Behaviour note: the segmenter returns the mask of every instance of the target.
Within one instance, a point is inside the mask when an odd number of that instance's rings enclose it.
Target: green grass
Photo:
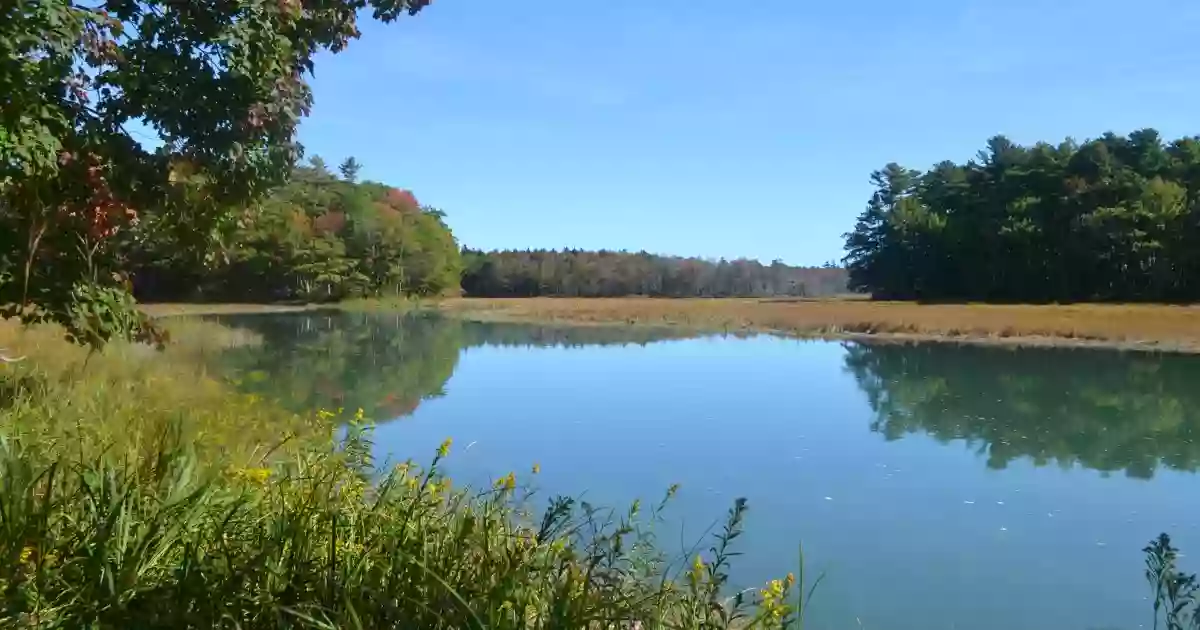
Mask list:
[[[177,427],[183,440],[196,446],[201,456],[237,462],[287,438],[306,439],[323,429],[314,419],[286,412],[277,403],[238,393],[218,375],[208,372],[209,358],[228,347],[260,344],[256,335],[191,318],[172,318],[166,323],[173,340],[163,352],[141,344],[115,343],[96,353],[65,342],[61,329],[50,326],[26,328],[0,320],[0,345],[9,355],[28,357],[16,364],[0,364],[0,430],[44,441],[69,443],[71,449],[95,452],[108,448],[155,450],[158,437],[170,427]]]

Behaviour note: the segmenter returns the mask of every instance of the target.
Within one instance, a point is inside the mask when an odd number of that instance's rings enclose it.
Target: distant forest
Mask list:
[[[945,160],[924,173],[892,163],[871,175],[876,189],[852,232],[845,237],[851,288],[882,298],[1045,302],[1052,301],[1194,301],[1200,298],[1200,136],[1165,143],[1157,132],[1147,128],[1124,137],[1110,133],[1092,141],[1020,146],[1001,136],[992,138],[976,159],[960,164]]]
[[[462,289],[469,297],[532,297],[536,296],[609,297],[638,295],[662,297],[828,296],[847,292],[847,275],[844,269],[831,265],[823,267],[792,267],[777,261],[767,265],[751,260],[720,261],[629,252],[563,250],[499,251],[487,252],[465,249]]]

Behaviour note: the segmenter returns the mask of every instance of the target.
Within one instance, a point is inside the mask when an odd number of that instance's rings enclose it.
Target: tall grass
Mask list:
[[[125,449],[138,445],[154,451],[159,434],[173,426],[206,457],[236,458],[248,456],[265,445],[273,445],[292,436],[300,440],[319,433],[319,422],[284,411],[280,406],[253,396],[241,395],[208,368],[210,357],[226,348],[261,343],[254,334],[195,319],[171,319],[166,324],[172,340],[164,352],[139,344],[115,343],[96,353],[63,340],[61,329],[50,326],[26,328],[0,320],[0,346],[13,356],[27,355],[22,362],[0,365],[0,428],[21,433],[28,440],[69,443],[72,449],[93,452],[109,448]]]
[[[287,459],[213,471],[171,435],[164,435],[152,456],[114,451],[76,458],[58,446],[13,435],[0,441],[0,626],[41,628],[773,628],[797,625],[793,578],[774,582],[756,594],[726,597],[724,589],[733,543],[740,534],[745,502],[737,502],[710,552],[680,570],[655,549],[651,527],[663,505],[643,513],[638,505],[619,515],[560,497],[533,512],[534,497],[510,474],[484,490],[456,489],[438,468],[451,446],[446,442],[426,468],[405,463],[378,474],[370,460],[369,432],[353,427],[346,438],[306,449]]]

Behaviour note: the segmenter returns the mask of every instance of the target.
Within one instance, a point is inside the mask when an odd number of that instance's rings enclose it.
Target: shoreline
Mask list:
[[[1189,306],[1096,304],[1070,305],[940,305],[836,299],[792,301],[746,298],[691,299],[667,298],[447,298],[400,305],[386,302],[358,301],[342,304],[159,303],[139,305],[142,311],[153,317],[288,313],[327,310],[362,311],[425,309],[472,321],[588,326],[669,328],[703,334],[766,334],[795,339],[903,344],[938,343],[1016,348],[1068,348],[1178,354],[1200,354],[1200,307]]]
[[[221,315],[268,314],[312,311],[324,308],[336,308],[336,305],[307,304],[303,305],[235,303],[138,303],[138,309],[147,315],[154,318],[163,317]]]
[[[1093,304],[1062,306],[960,305],[949,306],[843,300],[780,302],[739,298],[708,300],[673,300],[646,298],[517,298],[513,299],[459,298],[436,303],[429,307],[447,315],[477,321],[594,326],[642,326],[691,330],[699,334],[768,334],[791,339],[901,344],[938,343],[1014,348],[1072,348],[1172,354],[1200,354],[1200,308],[1188,306],[1126,305]],[[1038,315],[1088,314],[1083,318],[1093,323],[1109,323],[1108,309],[1127,309],[1172,314],[1173,319],[1183,319],[1192,334],[1174,336],[1158,331],[1141,337],[1130,329],[1117,334],[1052,334],[1022,331],[1018,322],[989,329],[964,317],[940,331],[903,318],[890,320],[888,310],[901,304],[906,316],[940,309],[998,311],[1026,310]],[[805,311],[818,307],[838,308],[848,304],[855,315],[837,323],[833,317],[788,325],[777,313],[766,313],[773,305]],[[572,308],[582,302],[588,307],[614,305],[610,311],[590,309],[579,312]],[[664,303],[650,317],[647,306],[659,307]],[[535,310],[522,310],[520,306],[535,306]]]
[[[820,330],[780,329],[762,327],[718,328],[672,323],[605,321],[585,321],[517,316],[481,311],[452,310],[435,307],[430,307],[448,316],[476,322],[483,322],[557,325],[561,326],[667,328],[693,332],[698,336],[731,335],[768,335],[788,339],[814,341],[851,341],[878,344],[906,345],[932,343],[1009,348],[1060,348],[1172,354],[1200,355],[1200,345],[1044,336],[1011,336],[1005,337],[977,335],[922,334],[889,332],[868,333]]]

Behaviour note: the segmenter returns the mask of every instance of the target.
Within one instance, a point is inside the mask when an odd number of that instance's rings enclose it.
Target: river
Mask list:
[[[637,497],[653,502],[674,482],[682,488],[655,532],[664,550],[685,557],[740,496],[750,507],[733,574],[735,584],[748,587],[797,569],[799,544],[803,543],[808,578],[823,573],[806,628],[1028,630],[1150,628],[1152,610],[1140,549],[1165,530],[1183,550],[1200,554],[1200,507],[1191,502],[1199,488],[1200,358],[1074,349],[1016,349],[938,344],[907,345],[806,341],[765,336],[686,336],[677,330],[634,327],[588,327],[466,322],[425,314],[305,313],[220,317],[220,321],[262,334],[262,346],[229,350],[220,359],[221,369],[243,387],[305,410],[327,407],[363,408],[378,424],[374,438],[379,459],[429,458],[443,438],[455,439],[448,467],[456,480],[483,484],[512,470],[533,480],[543,497],[562,493],[621,508]]]

